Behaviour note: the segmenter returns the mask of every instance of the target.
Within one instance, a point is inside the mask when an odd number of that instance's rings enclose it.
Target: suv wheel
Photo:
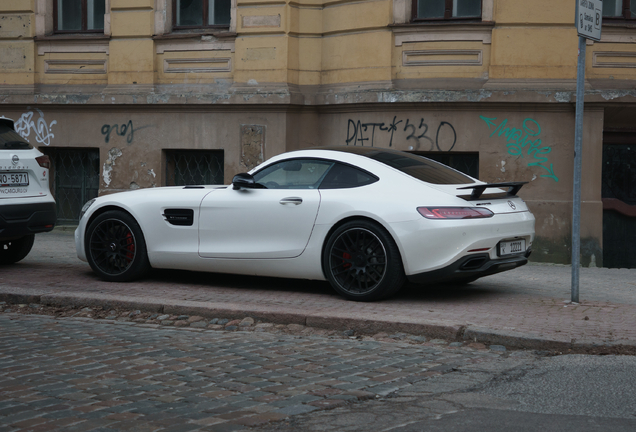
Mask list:
[[[32,234],[19,238],[19,239],[0,241],[0,265],[13,264],[25,258],[31,250],[34,243],[34,235]]]

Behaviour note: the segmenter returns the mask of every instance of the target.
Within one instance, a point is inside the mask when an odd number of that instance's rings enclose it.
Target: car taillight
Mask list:
[[[417,209],[420,214],[426,218],[431,219],[463,219],[486,218],[492,217],[494,213],[485,208],[453,207],[418,207]]]
[[[49,156],[44,155],[42,156],[37,157],[34,159],[38,162],[39,166],[48,169],[50,169],[50,161]]]

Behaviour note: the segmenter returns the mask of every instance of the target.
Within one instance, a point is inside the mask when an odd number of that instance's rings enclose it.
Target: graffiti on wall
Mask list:
[[[105,143],[109,143],[111,139],[111,134],[114,134],[116,136],[126,137],[126,141],[129,145],[133,142],[134,138],[134,133],[142,129],[150,127],[152,125],[142,126],[134,129],[132,120],[130,120],[126,123],[118,124],[104,124],[101,128],[101,132],[104,137]]]
[[[457,134],[452,124],[445,121],[440,122],[437,128],[429,128],[423,117],[412,123],[409,118],[399,120],[395,115],[390,123],[385,122],[379,123],[375,122],[363,123],[359,120],[348,119],[346,145],[363,146],[385,146],[392,147],[395,140],[401,139],[409,146],[409,150],[434,151],[451,151],[457,142]]]
[[[51,130],[53,126],[58,123],[55,119],[48,124],[44,118],[44,113],[40,110],[35,108],[39,115],[38,119],[34,121],[34,112],[30,111],[23,113],[20,117],[14,124],[16,132],[25,139],[28,140],[32,132],[36,141],[36,142],[49,146],[54,135]]]
[[[547,172],[539,176],[550,178],[558,182],[559,178],[554,174],[553,164],[549,162],[547,155],[552,152],[552,148],[548,146],[542,146],[542,140],[538,137],[541,133],[541,126],[537,121],[531,118],[527,118],[523,121],[521,129],[513,127],[508,127],[508,118],[497,124],[497,118],[490,118],[483,116],[479,116],[486,124],[489,130],[494,129],[490,136],[504,137],[506,141],[506,145],[509,154],[523,158],[526,156],[534,158],[526,164],[531,167],[534,166],[541,168]]]

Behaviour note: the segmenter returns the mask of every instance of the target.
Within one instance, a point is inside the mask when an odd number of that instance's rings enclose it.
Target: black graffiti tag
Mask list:
[[[407,132],[406,143],[412,143],[412,150],[434,151],[435,149],[439,151],[451,151],[454,147],[457,141],[457,134],[455,129],[452,124],[446,121],[440,122],[434,139],[427,135],[429,128],[428,124],[421,118],[418,126],[407,118],[404,125],[402,132]],[[388,138],[388,146],[392,148],[394,135],[398,130],[398,126],[404,120],[397,120],[397,116],[394,116],[393,120],[390,124],[382,123],[363,123],[359,120],[355,121],[352,119],[348,119],[346,145],[369,145],[373,147],[375,145],[376,129],[390,134]],[[449,132],[444,133],[445,128],[449,128],[452,133],[452,142],[448,149],[442,149],[440,138],[444,141],[443,137]],[[426,140],[431,144],[426,148],[422,148],[421,140]]]
[[[123,136],[121,137],[127,136],[126,140],[128,144],[131,144],[134,138],[134,132],[133,123],[130,119],[127,124],[120,124],[122,125],[114,124],[115,125],[104,124],[101,129],[101,133],[105,136],[105,143],[109,143],[111,134],[114,131],[116,135]]]

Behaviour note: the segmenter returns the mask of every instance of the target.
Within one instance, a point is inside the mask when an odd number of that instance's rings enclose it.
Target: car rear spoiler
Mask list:
[[[472,189],[470,197],[471,200],[478,200],[486,189],[491,188],[503,188],[507,187],[508,189],[506,196],[516,196],[516,195],[523,185],[527,184],[529,182],[503,182],[501,183],[479,184],[477,185],[458,188],[456,189],[461,190],[465,190]]]

